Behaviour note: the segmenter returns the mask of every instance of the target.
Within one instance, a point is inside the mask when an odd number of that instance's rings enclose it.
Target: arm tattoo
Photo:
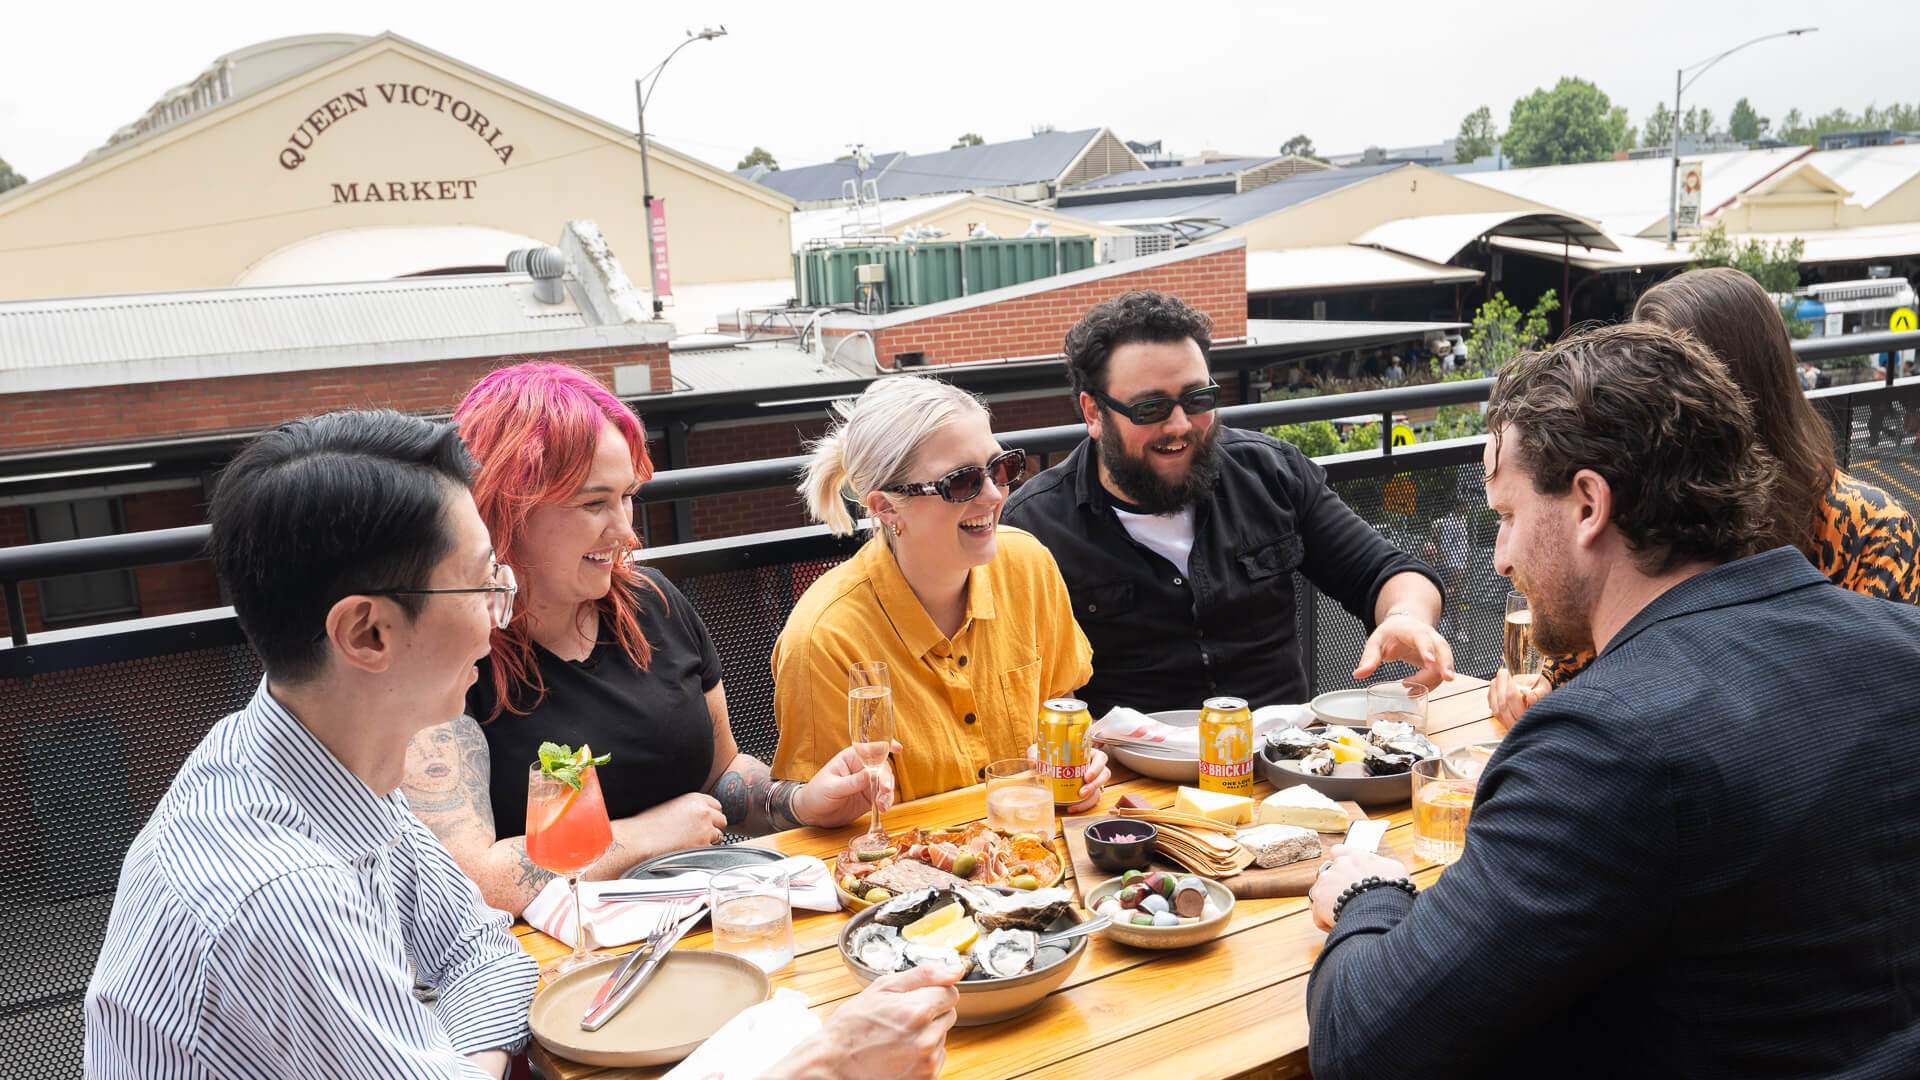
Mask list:
[[[557,875],[534,864],[526,853],[523,839],[513,843],[514,851],[518,857],[517,874],[517,884],[525,893],[529,900],[540,892]]]
[[[721,805],[730,828],[755,835],[795,828],[803,824],[794,813],[792,806],[796,795],[804,785],[796,782],[773,780],[768,766],[747,754],[741,752],[709,792]]]
[[[461,828],[478,830],[490,836],[496,831],[490,796],[490,752],[483,732],[473,719],[464,716],[418,733],[410,746],[408,775],[403,786],[411,809],[439,834]]]

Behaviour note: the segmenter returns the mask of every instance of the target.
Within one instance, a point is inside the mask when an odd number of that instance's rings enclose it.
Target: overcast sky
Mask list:
[[[548,0],[468,0],[462,4],[351,0],[292,5],[226,0],[108,4],[41,0],[10,5],[0,37],[0,156],[32,179],[69,165],[224,52],[276,37],[318,32],[399,33],[466,62],[632,129],[632,79],[659,61],[692,26],[724,22],[731,36],[690,46],[675,59],[648,113],[658,139],[728,169],[757,144],[788,167],[832,159],[856,141],[873,150],[938,151],[969,130],[995,141],[1023,137],[1040,122],[1065,130],[1106,125],[1125,139],[1163,140],[1169,150],[1271,153],[1291,134],[1307,133],[1324,154],[1440,141],[1454,133],[1463,114],[1486,103],[1502,126],[1514,99],[1569,74],[1593,80],[1639,124],[1657,99],[1671,99],[1674,71],[1766,32],[1818,23],[1818,34],[1762,43],[1717,65],[1688,94],[1722,119],[1742,94],[1766,117],[1920,99],[1920,2],[1627,0],[1593,3],[1364,0],[1230,3],[1216,0],[988,3],[885,0],[869,3],[709,2],[553,3]]]

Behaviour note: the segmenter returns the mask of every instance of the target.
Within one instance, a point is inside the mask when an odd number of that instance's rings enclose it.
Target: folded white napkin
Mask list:
[[[823,1024],[808,1008],[807,996],[791,988],[780,988],[768,1000],[739,1013],[671,1071],[664,1080],[746,1080],[766,1074],[801,1041],[817,1033]]]
[[[1090,731],[1092,738],[1099,742],[1198,757],[1198,727],[1180,727],[1166,724],[1136,710],[1118,705],[1095,723]],[[1305,705],[1268,705],[1252,711],[1256,738],[1269,730],[1291,726],[1303,726],[1313,721],[1311,710]]]
[[[624,879],[581,882],[581,907],[588,929],[587,948],[592,949],[639,941],[654,930],[667,908],[666,902],[599,899],[603,892],[699,893],[692,899],[704,909],[707,902],[706,889],[712,873],[704,870],[689,870],[671,877],[637,881]],[[838,911],[841,905],[829,871],[823,861],[813,856],[798,856],[746,868],[752,873],[769,879],[783,874],[789,878],[791,905],[798,909],[828,912]],[[574,906],[565,879],[555,878],[527,907],[522,916],[530,925],[569,945],[575,940]]]

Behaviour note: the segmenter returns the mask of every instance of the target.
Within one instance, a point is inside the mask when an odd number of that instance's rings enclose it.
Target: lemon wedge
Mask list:
[[[902,929],[901,934],[902,938],[908,941],[917,941],[931,934],[958,923],[964,914],[964,908],[959,903],[950,903],[924,916]]]

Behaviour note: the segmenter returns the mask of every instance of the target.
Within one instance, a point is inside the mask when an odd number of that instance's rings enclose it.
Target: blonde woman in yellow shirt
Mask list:
[[[987,410],[977,398],[943,382],[919,376],[889,375],[878,380],[841,412],[842,420],[814,448],[801,490],[813,517],[845,536],[855,529],[844,500],[861,505],[878,527],[855,556],[816,579],[792,610],[772,655],[780,739],[772,770],[776,777],[806,779],[848,745],[847,678],[851,664],[879,660],[889,667],[900,752],[894,761],[898,798],[909,800],[979,783],[989,762],[1028,754],[1043,700],[1072,694],[1091,677],[1091,648],[1074,620],[1065,584],[1051,555],[1029,532],[999,525],[1001,505],[1024,469],[1024,453],[1003,450],[991,432]],[[1109,774],[1104,753],[1094,750],[1078,810],[1096,803]]]

